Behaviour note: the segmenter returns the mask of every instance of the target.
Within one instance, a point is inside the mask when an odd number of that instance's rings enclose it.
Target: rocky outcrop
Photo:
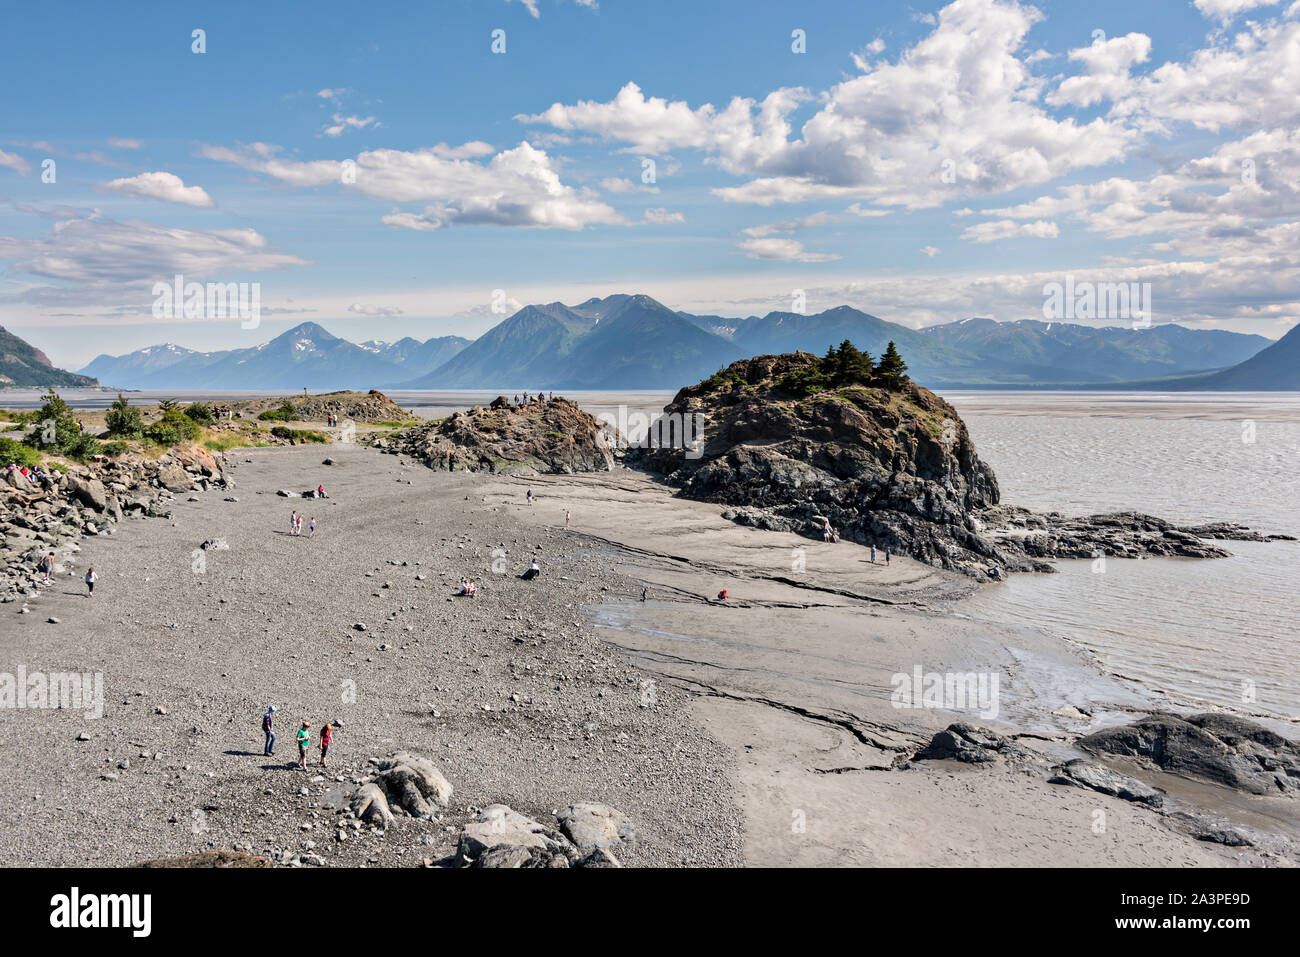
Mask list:
[[[1104,729],[1080,739],[1078,746],[1089,752],[1133,758],[1162,770],[1256,794],[1283,794],[1294,796],[1300,792],[1300,748],[1286,739],[1252,722],[1226,714],[1204,713],[1184,718],[1170,714],[1152,715],[1128,726]]]
[[[506,472],[521,474],[590,472],[611,470],[615,464],[610,452],[599,443],[597,420],[564,398],[513,405],[500,397],[488,407],[475,407],[440,420],[372,440],[373,446],[386,452],[409,455],[436,470]]]
[[[439,809],[447,807],[453,792],[452,785],[430,761],[406,751],[398,751],[386,759],[375,762],[369,778],[348,797],[348,811],[363,822],[379,828],[387,828],[395,818],[394,810],[415,818],[432,819],[437,817]]]
[[[202,448],[182,445],[156,458],[131,452],[117,457],[97,456],[85,464],[67,463],[63,472],[48,462],[38,468],[33,481],[22,477],[19,472],[7,473],[0,489],[0,603],[38,596],[41,562],[51,552],[55,553],[56,574],[66,574],[73,563],[79,537],[111,531],[111,526],[131,516],[168,516],[170,505],[177,494],[220,488],[234,488],[226,475],[224,459]]]
[[[934,735],[928,745],[913,756],[912,761],[953,759],[966,763],[986,763],[996,761],[999,755],[1022,760],[1028,757],[1028,752],[1012,741],[993,732],[960,721]]]
[[[1230,553],[1205,539],[1264,539],[1231,523],[1182,529],[1159,519],[1131,512],[1075,518],[1002,505],[996,476],[978,456],[964,423],[951,404],[914,383],[852,380],[833,386],[817,373],[828,362],[805,352],[740,360],[702,383],[681,390],[665,409],[670,421],[704,420],[704,442],[698,447],[631,449],[623,461],[664,475],[682,496],[726,505],[725,518],[763,528],[819,537],[827,522],[844,538],[984,579],[1012,571],[1052,571],[1051,558],[1166,556],[1221,557]],[[820,391],[808,392],[809,377]]]
[[[278,409],[286,400],[293,406],[296,418],[300,421],[324,421],[333,413],[341,422],[351,419],[354,423],[401,422],[413,420],[416,416],[394,402],[378,389],[366,392],[342,391],[304,396],[292,395],[283,397],[240,400],[234,402],[218,403],[223,408],[230,408],[235,415],[244,419],[255,419],[263,412]]]
[[[1052,769],[1055,773],[1049,779],[1049,783],[1073,786],[1084,788],[1156,808],[1163,807],[1164,799],[1159,791],[1134,778],[1082,759],[1074,759]]]

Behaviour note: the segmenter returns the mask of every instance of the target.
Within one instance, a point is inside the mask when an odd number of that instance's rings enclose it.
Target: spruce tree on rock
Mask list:
[[[897,350],[895,344],[891,339],[877,366],[877,376],[890,387],[898,387],[907,381],[907,366]]]

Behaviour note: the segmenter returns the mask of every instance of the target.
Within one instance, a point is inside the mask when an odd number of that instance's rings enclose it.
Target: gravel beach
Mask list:
[[[20,616],[18,602],[0,608],[0,671],[103,673],[104,713],[97,721],[71,709],[0,711],[0,865],[117,865],[211,849],[241,849],[278,859],[301,856],[330,865],[411,866],[453,854],[459,827],[480,807],[499,802],[553,826],[555,813],[579,801],[599,801],[624,812],[640,839],[617,853],[625,865],[738,865],[742,823],[732,796],[728,751],[686,716],[687,693],[642,685],[648,677],[598,638],[581,610],[607,594],[633,590],[583,535],[565,532],[558,504],[548,527],[522,523],[473,476],[440,474],[354,445],[232,452],[234,492],[177,499],[171,520],[139,518],[84,542],[76,564]],[[456,790],[440,822],[398,817],[386,834],[349,827],[338,841],[335,810],[369,761],[405,749],[431,758]],[[260,717],[270,703],[278,706],[276,755],[264,758]],[[318,729],[329,719],[339,723],[326,772],[316,766]],[[313,727],[308,774],[296,769],[295,730],[304,719]],[[315,539],[287,534],[294,508],[318,520]],[[275,490],[308,488],[323,483],[328,499],[280,498]],[[462,575],[481,584],[475,598],[451,598]],[[91,599],[79,578],[91,564],[101,578]],[[536,554],[544,573],[534,582],[517,578]],[[206,540],[222,540],[227,547],[195,551]]]
[[[208,850],[244,850],[290,866],[417,866],[451,859],[460,829],[485,806],[499,802],[550,826],[570,803],[596,801],[622,811],[638,838],[615,851],[630,866],[1032,865],[1253,866],[1297,863],[1294,799],[1232,794],[1170,774],[1140,775],[1165,793],[1164,810],[1049,780],[1051,764],[1079,757],[1077,736],[1160,708],[1159,698],[1102,670],[1082,649],[1030,629],[988,624],[950,613],[945,603],[976,586],[967,578],[896,556],[888,567],[855,544],[829,545],[727,522],[718,506],[674,498],[664,485],[638,472],[530,477],[435,472],[400,455],[340,445],[232,452],[234,490],[177,498],[170,519],[130,519],[84,542],[74,564],[21,615],[15,602],[0,608],[0,672],[103,672],[104,717],[44,708],[0,711],[0,865],[118,865]],[[431,759],[456,789],[437,821],[401,816],[383,833],[337,813],[373,761],[402,749]],[[986,720],[944,709],[894,707],[892,677],[925,669],[1003,675],[999,710]],[[1014,758],[983,764],[911,759],[944,727],[963,719],[1005,736]],[[1251,834],[1249,847],[1198,839],[1186,815]],[[339,722],[327,772],[317,766],[316,736],[325,720]],[[269,703],[277,705],[277,753],[264,758],[260,718]],[[295,729],[311,721],[310,771],[296,771]],[[315,539],[287,534],[293,509],[318,520]],[[324,484],[329,498],[309,501],[275,494]],[[481,584],[477,598],[451,597],[463,575]],[[91,599],[79,578],[92,563],[101,579]],[[543,574],[530,582],[519,577],[536,555]]]

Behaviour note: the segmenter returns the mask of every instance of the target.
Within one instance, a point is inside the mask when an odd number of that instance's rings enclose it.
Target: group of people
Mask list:
[[[838,543],[840,539],[839,534],[837,529],[831,526],[828,519],[824,519],[823,532],[823,538],[824,542],[833,543]]]
[[[332,428],[337,426],[339,422],[338,416],[332,413],[327,413],[327,425]]]
[[[50,478],[43,468],[29,467],[25,465],[20,465],[16,463],[10,463],[7,468],[6,473],[7,476],[16,473],[28,482],[46,484]]]
[[[269,705],[263,716],[262,726],[265,737],[264,755],[269,756],[273,755],[277,736],[274,730],[274,715],[279,709],[274,705]],[[297,768],[306,771],[307,751],[311,743],[311,722],[304,720],[295,735],[299,753]],[[334,724],[327,721],[323,726],[319,737],[320,759],[320,767],[327,767],[327,754],[333,738]]]
[[[462,578],[455,594],[461,596],[465,596],[472,597],[476,594],[477,586],[473,579],[466,578]]]
[[[291,515],[290,535],[300,536],[303,528],[304,514],[294,510]],[[309,538],[313,538],[316,530],[316,521],[313,515],[310,519],[308,524],[309,532]]]
[[[532,402],[541,402],[548,401],[548,394],[544,392],[540,392],[530,397],[529,393],[525,392],[522,395],[522,402],[520,394],[515,394],[513,404],[517,406],[526,405]],[[549,395],[549,400],[554,400],[554,394],[552,391]]]

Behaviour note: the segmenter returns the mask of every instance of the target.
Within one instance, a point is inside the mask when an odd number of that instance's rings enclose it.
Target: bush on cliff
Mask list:
[[[169,447],[184,441],[193,441],[198,438],[201,432],[199,424],[189,417],[177,406],[173,404],[164,408],[162,417],[145,429],[145,437],[160,446]]]
[[[292,421],[296,416],[296,411],[293,405],[286,399],[278,408],[264,411],[258,415],[258,419],[264,421],[278,421],[285,422]]]

